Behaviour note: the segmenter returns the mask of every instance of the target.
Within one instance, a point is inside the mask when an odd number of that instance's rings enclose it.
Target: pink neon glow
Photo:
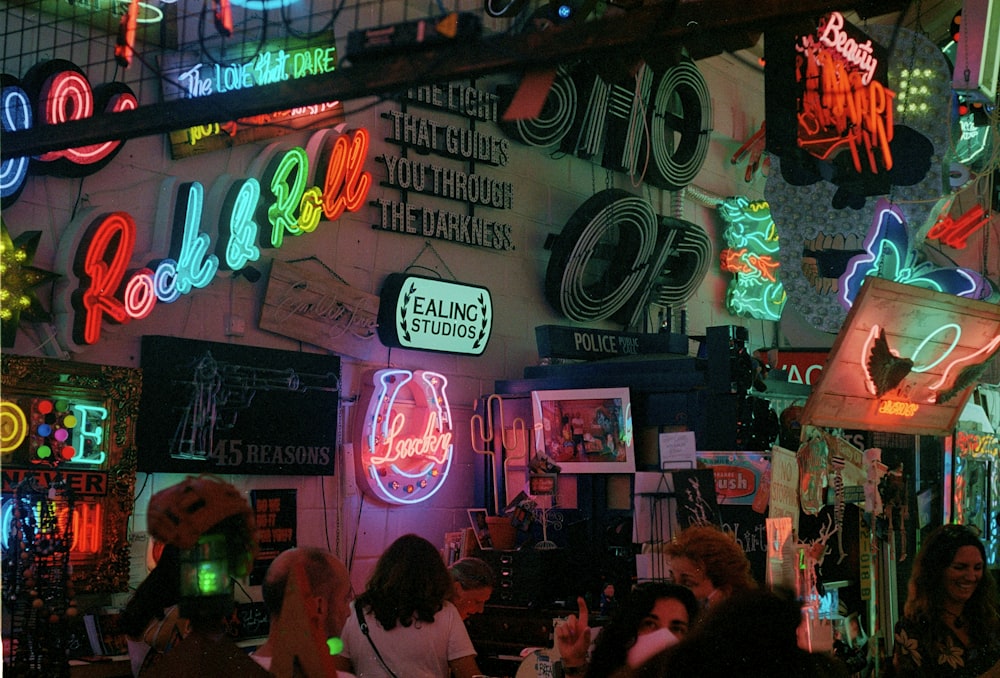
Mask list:
[[[83,338],[86,343],[93,344],[99,339],[104,313],[116,322],[123,323],[129,320],[123,304],[113,297],[121,284],[135,246],[136,226],[134,219],[127,212],[117,212],[106,216],[95,230],[87,249],[82,276],[90,280],[89,284],[80,285],[84,291],[82,300],[84,312]]]
[[[92,117],[94,112],[94,102],[92,90],[85,76],[75,71],[65,70],[50,77],[43,86],[40,96],[45,105],[43,119],[45,124],[58,124]],[[97,144],[49,152],[38,155],[38,160],[48,162],[63,158],[80,165],[92,164],[98,162],[110,154],[122,144],[121,139]],[[108,113],[135,109],[138,103],[133,94],[121,93],[112,97],[107,108]]]
[[[959,358],[950,363],[942,375],[939,380],[930,385],[929,388],[935,391],[939,390],[943,385],[949,381],[952,372],[959,366],[975,362],[977,358],[981,358],[994,352],[1000,344],[1000,335],[997,335],[988,343],[980,349],[962,358]],[[927,400],[933,403],[933,397]]]
[[[859,362],[863,366],[863,370],[866,390],[873,396],[877,394],[877,388],[867,367],[867,358],[871,353],[871,349],[872,345],[881,332],[880,326],[876,324],[872,326],[864,343],[863,343]]]
[[[152,270],[147,267],[135,272],[127,283],[123,300],[125,309],[128,316],[134,319],[142,319],[148,317],[152,312],[158,300],[155,293],[154,274]]]

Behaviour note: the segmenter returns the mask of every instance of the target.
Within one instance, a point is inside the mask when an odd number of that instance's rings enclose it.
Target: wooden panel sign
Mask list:
[[[968,299],[870,276],[865,281],[832,348],[828,362],[815,383],[803,413],[802,423],[825,427],[931,435],[950,435],[973,388],[1000,346],[1000,305]]]
[[[292,264],[275,260],[272,265],[259,323],[261,329],[296,339],[362,360],[370,359],[373,348],[377,348],[376,326],[380,297],[354,288],[339,280],[329,271],[318,267]]]

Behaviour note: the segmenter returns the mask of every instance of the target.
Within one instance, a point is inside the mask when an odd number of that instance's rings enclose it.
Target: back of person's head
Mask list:
[[[810,678],[838,678],[846,675],[846,670],[835,661],[819,654],[808,653],[798,646],[797,629],[802,621],[801,606],[790,591],[757,589],[737,593],[722,601],[706,614],[697,628],[678,644],[650,660],[635,672],[634,676],[697,676],[701,678],[772,678],[776,676]]]
[[[125,606],[122,615],[122,625],[127,635],[135,639],[141,638],[148,625],[154,618],[163,619],[165,609],[177,604],[180,598],[180,575],[179,548],[167,544],[163,549],[155,566],[140,584]]]
[[[714,587],[722,591],[727,595],[756,588],[757,584],[752,575],[750,562],[743,550],[732,535],[713,525],[705,524],[691,526],[681,531],[666,547],[667,557],[686,557],[702,569]]]
[[[496,578],[493,569],[486,561],[475,557],[466,557],[456,561],[448,568],[454,582],[467,591],[485,588],[495,588]]]
[[[625,665],[629,650],[636,642],[639,635],[644,632],[644,624],[651,614],[657,601],[673,598],[682,604],[687,614],[687,626],[693,624],[697,617],[699,610],[698,602],[691,590],[678,584],[663,582],[648,582],[636,585],[597,636],[588,670],[588,676],[608,676],[617,669]],[[685,634],[686,630],[670,629],[678,638]]]
[[[908,584],[908,593],[903,615],[915,619],[923,619],[931,623],[941,623],[940,614],[945,599],[944,574],[954,559],[959,549],[967,546],[974,547],[979,553],[983,562],[983,573],[978,585],[965,605],[963,616],[970,621],[969,632],[975,638],[992,638],[1000,634],[1000,614],[997,602],[997,585],[987,568],[987,553],[976,528],[964,525],[951,524],[938,527],[925,538],[915,559]]]
[[[381,555],[368,581],[366,591],[358,597],[357,605],[361,605],[363,609],[372,611],[382,627],[389,631],[397,625],[410,626],[416,621],[433,622],[435,614],[440,611],[454,584],[441,555],[432,543],[416,534],[407,534],[396,539]]]
[[[339,634],[349,612],[348,604],[350,597],[350,578],[346,566],[329,552],[316,547],[299,547],[286,550],[279,554],[268,568],[262,587],[262,598],[273,620],[281,615],[289,579],[296,568],[301,568],[309,591],[302,591],[300,595],[323,598],[326,615],[324,623],[326,633],[330,635]]]

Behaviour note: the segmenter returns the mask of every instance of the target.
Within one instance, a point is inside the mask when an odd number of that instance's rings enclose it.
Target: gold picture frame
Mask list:
[[[60,479],[73,492],[75,517],[74,540],[69,551],[73,585],[77,593],[125,592],[129,587],[130,549],[127,526],[133,509],[136,468],[135,426],[141,391],[141,371],[137,369],[56,360],[48,358],[2,355],[2,393],[0,404],[3,458],[2,491],[5,506],[21,482],[31,476],[42,487]]]

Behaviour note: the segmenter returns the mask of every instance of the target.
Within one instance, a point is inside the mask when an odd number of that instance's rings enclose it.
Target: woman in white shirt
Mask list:
[[[475,658],[476,653],[457,608],[447,600],[452,591],[453,581],[437,549],[427,539],[409,533],[399,538],[388,547],[377,563],[364,592],[353,603],[352,612],[343,629],[344,649],[338,657],[338,668],[351,671],[360,678],[468,678],[480,674]]]

